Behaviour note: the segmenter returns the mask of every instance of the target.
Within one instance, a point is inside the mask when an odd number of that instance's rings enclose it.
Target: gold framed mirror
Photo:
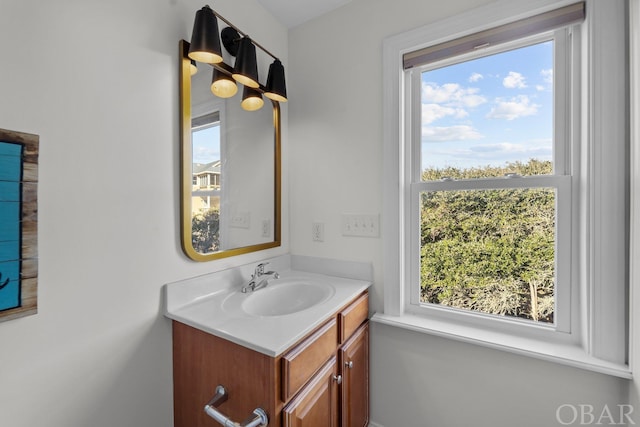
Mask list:
[[[192,75],[192,64],[187,55],[189,43],[182,39],[179,44],[181,181],[181,244],[186,255],[196,261],[207,261],[281,246],[281,137],[280,108],[278,102],[266,99],[264,107],[258,111],[246,111],[241,108],[242,90],[234,97],[223,99],[216,97],[210,89],[213,66],[199,63],[197,72]],[[231,73],[230,67],[223,63],[214,66],[223,72]]]

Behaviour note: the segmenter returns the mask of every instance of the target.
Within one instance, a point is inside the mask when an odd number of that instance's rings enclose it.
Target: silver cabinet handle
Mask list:
[[[340,375],[333,375],[333,379],[338,385],[342,383],[342,376]]]
[[[226,427],[262,427],[268,425],[268,417],[265,411],[261,408],[256,408],[250,417],[242,423],[235,422],[217,410],[216,408],[227,400],[228,400],[228,395],[224,386],[218,385],[216,389],[216,393],[210,401],[205,405],[204,409],[207,414],[208,415],[219,423]]]
[[[354,368],[353,367],[353,361],[348,361],[350,362],[345,362],[345,366],[349,368],[350,369]]]

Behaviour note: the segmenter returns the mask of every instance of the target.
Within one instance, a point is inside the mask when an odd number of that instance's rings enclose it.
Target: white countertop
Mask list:
[[[172,304],[171,296],[167,296],[165,316],[172,319],[262,353],[274,357],[278,356],[306,335],[324,322],[332,315],[371,285],[369,281],[351,279],[293,270],[280,271],[280,279],[272,279],[267,287],[277,287],[279,283],[295,281],[310,283],[320,283],[330,287],[331,291],[323,301],[307,309],[290,314],[275,316],[260,316],[249,314],[239,308],[246,299],[252,296],[252,292],[240,293],[241,286],[235,286],[203,295],[191,294],[185,301],[183,296],[180,304]],[[176,291],[172,290],[168,295],[175,295]],[[258,289],[256,294],[264,290]]]

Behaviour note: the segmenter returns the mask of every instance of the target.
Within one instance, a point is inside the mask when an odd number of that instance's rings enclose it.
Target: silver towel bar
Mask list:
[[[250,416],[246,420],[241,423],[235,422],[217,410],[216,408],[227,400],[229,397],[224,386],[218,385],[216,388],[216,393],[210,401],[205,405],[204,410],[209,416],[225,427],[263,427],[268,425],[268,417],[265,411],[261,408],[256,408]]]

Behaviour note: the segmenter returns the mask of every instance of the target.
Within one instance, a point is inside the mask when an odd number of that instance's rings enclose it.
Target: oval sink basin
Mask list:
[[[326,300],[332,296],[334,292],[333,287],[322,284],[304,281],[293,281],[279,279],[271,281],[267,287],[253,292],[241,304],[242,310],[249,314],[259,316],[278,316],[290,314],[302,311],[310,308]]]

